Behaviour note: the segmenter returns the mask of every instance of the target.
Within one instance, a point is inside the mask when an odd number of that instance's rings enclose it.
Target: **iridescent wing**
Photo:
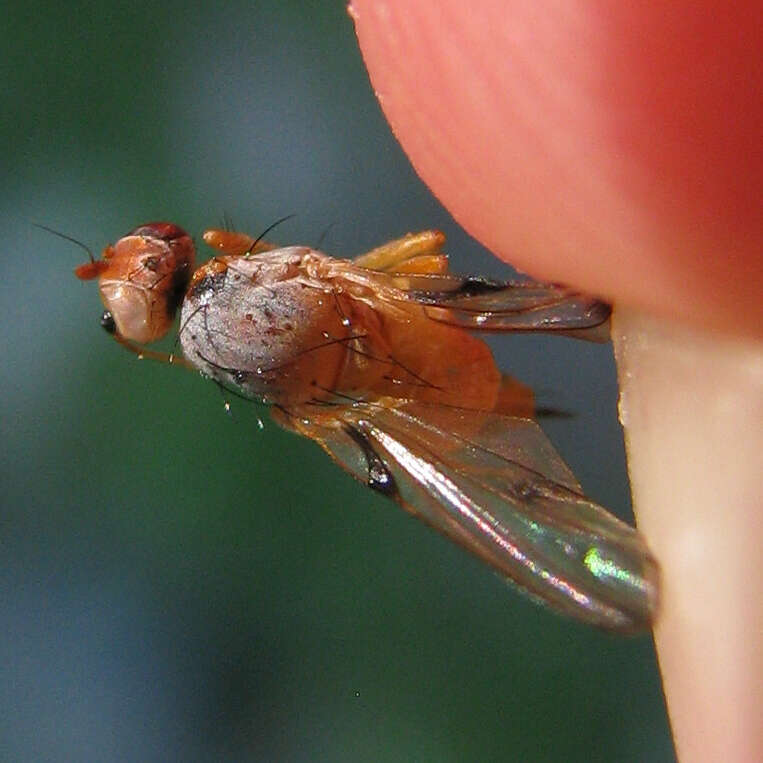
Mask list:
[[[279,423],[317,441],[342,467],[364,483],[401,504],[405,509],[479,557],[535,599],[590,624],[622,632],[633,632],[649,627],[656,607],[658,568],[639,533],[584,496],[573,475],[534,421],[470,410],[383,399],[373,403],[339,404],[329,410],[308,405],[289,413],[276,412]]]

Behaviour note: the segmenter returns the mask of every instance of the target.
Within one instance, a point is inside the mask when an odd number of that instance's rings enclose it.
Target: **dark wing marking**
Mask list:
[[[374,449],[372,444],[362,430],[347,424],[343,430],[360,449],[366,461],[367,484],[370,488],[379,492],[394,500],[399,500],[399,494],[395,480],[391,473]]]
[[[423,305],[428,316],[435,320],[470,329],[501,331],[543,331],[576,332],[603,326],[611,313],[610,306],[599,300],[560,286],[531,282],[504,282],[481,278],[446,275],[398,275],[392,277],[397,288],[405,292],[407,299]],[[581,338],[606,341],[607,336],[596,336],[596,332],[581,333]]]

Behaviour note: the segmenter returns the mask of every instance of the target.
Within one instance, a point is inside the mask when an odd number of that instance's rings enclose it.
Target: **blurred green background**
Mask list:
[[[83,252],[29,225],[37,221],[78,237],[97,250],[146,220],[172,219],[196,235],[225,216],[254,234],[279,217],[295,214],[273,237],[288,243],[315,243],[328,227],[323,248],[341,256],[357,253],[408,230],[437,226],[447,233],[455,269],[501,276],[508,270],[464,234],[416,177],[384,121],[371,90],[343,3],[78,3],[31,5],[14,0],[5,6],[0,49],[0,145],[2,457],[0,471],[0,761],[284,760],[289,761],[668,761],[674,758],[651,639],[620,639],[559,618],[517,596],[486,568],[341,472],[314,445],[276,429],[261,407],[234,400],[232,418],[225,415],[217,388],[190,373],[130,357],[101,332],[98,290],[71,275]],[[504,338],[492,342],[502,367],[535,386],[542,402],[574,412],[574,418],[548,421],[545,427],[592,497],[630,517],[611,348],[581,345],[566,339]]]

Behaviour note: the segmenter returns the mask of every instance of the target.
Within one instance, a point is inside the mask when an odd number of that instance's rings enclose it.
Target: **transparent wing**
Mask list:
[[[500,331],[545,331],[576,332],[603,326],[609,317],[612,308],[604,302],[560,286],[531,282],[507,282],[471,277],[461,277],[445,274],[421,274],[417,275],[397,274],[392,277],[397,288],[405,292],[407,299],[423,305],[428,316],[435,320],[470,329]],[[598,333],[591,331],[581,333],[580,337],[599,341],[608,339],[606,330]]]
[[[316,440],[335,460],[358,479],[400,503],[403,507],[476,555],[535,598],[560,611],[591,624],[623,632],[633,632],[649,627],[655,611],[658,568],[640,534],[583,496],[574,477],[535,422],[530,420],[418,403],[387,405],[383,401],[336,407],[327,417],[325,411],[316,419],[314,407],[305,406],[284,425]]]

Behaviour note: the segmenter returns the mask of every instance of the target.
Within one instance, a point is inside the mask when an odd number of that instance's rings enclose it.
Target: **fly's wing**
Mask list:
[[[424,274],[414,275],[400,274],[391,277],[396,288],[404,292],[407,300],[421,304],[430,318],[453,325],[474,330],[507,331],[545,331],[565,333],[594,341],[608,341],[607,323],[611,310],[610,306],[596,299],[560,286],[533,282],[505,282],[472,277],[461,277],[445,274]]]
[[[307,405],[280,423],[317,441],[337,462],[357,478],[401,504],[407,510],[487,562],[531,596],[560,611],[594,625],[622,632],[633,632],[649,627],[656,607],[658,568],[640,534],[582,495],[577,481],[534,421],[421,403],[386,405],[382,402],[336,406],[329,415]]]

